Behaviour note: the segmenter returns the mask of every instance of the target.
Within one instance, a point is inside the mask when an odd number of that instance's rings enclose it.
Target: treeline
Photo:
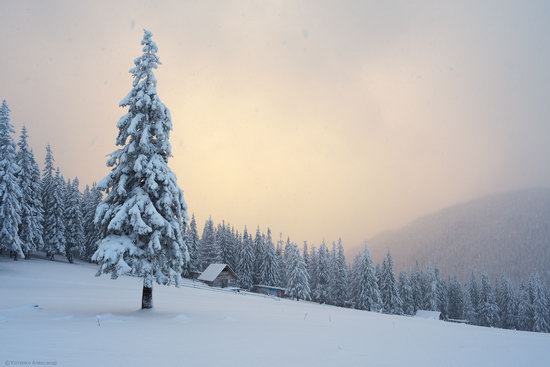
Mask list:
[[[7,251],[14,260],[21,258],[30,259],[32,252],[44,251],[47,257],[53,260],[56,255],[65,255],[70,263],[76,257],[89,260],[96,249],[99,234],[98,229],[94,224],[95,209],[102,199],[101,192],[94,186],[85,188],[84,192],[80,193],[78,177],[71,180],[65,180],[59,167],[55,167],[55,162],[51,146],[47,146],[43,172],[41,172],[28,141],[29,137],[26,127],[22,128],[17,145],[12,136],[15,132],[11,121],[10,110],[5,99],[0,108],[0,251]]]
[[[288,297],[344,307],[401,315],[413,315],[418,310],[440,311],[444,320],[467,322],[476,325],[543,332],[550,332],[550,295],[537,274],[533,274],[527,284],[515,288],[507,277],[501,276],[494,285],[487,275],[472,276],[467,284],[461,284],[456,277],[444,279],[437,268],[420,269],[394,274],[392,255],[387,254],[382,264],[374,264],[366,247],[362,254],[354,257],[350,264],[345,257],[343,243],[339,240],[330,247],[323,243],[317,247],[305,243],[300,247],[289,239],[284,241],[280,237],[275,245],[270,230],[264,233],[258,229],[252,234],[246,229],[241,233],[223,222],[216,226],[211,218],[207,220],[200,237],[194,215],[184,233],[189,256],[185,275],[202,271],[211,263],[227,263],[236,271],[242,288],[249,289],[255,284],[285,288]],[[66,180],[55,163],[51,147],[47,145],[44,166],[42,173],[29,146],[27,130],[23,127],[17,145],[12,136],[14,131],[7,102],[3,101],[0,111],[0,251],[7,251],[14,259],[31,257],[32,252],[43,251],[52,261],[56,255],[64,255],[71,263],[75,257],[90,262],[100,237],[99,229],[94,223],[96,209],[102,198],[101,191],[94,185],[80,193],[78,179]]]
[[[538,274],[533,274],[527,284],[515,288],[509,278],[503,275],[493,284],[485,273],[480,276],[472,275],[467,284],[461,284],[456,277],[443,278],[437,268],[421,269],[417,267],[411,271],[394,274],[392,255],[388,252],[381,264],[374,264],[367,248],[348,265],[341,239],[330,247],[323,243],[318,247],[304,243],[301,249],[288,238],[285,242],[280,238],[275,244],[270,230],[263,234],[258,227],[253,235],[245,228],[242,234],[224,222],[215,225],[211,218],[207,220],[200,238],[194,215],[185,234],[190,256],[188,272],[203,271],[210,263],[227,263],[237,272],[241,288],[249,289],[255,284],[285,288],[287,296],[296,299],[311,300],[320,303],[397,315],[413,315],[419,310],[439,311],[443,320],[469,323],[474,325],[540,332],[550,332],[550,292],[542,283]]]

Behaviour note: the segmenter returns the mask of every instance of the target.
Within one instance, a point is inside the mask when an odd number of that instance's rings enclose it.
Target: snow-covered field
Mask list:
[[[23,362],[55,363],[59,366],[360,366],[550,366],[550,334],[542,334],[476,327],[430,320],[385,315],[302,302],[275,299],[246,293],[237,294],[187,286],[179,288],[154,286],[155,307],[154,311],[140,311],[141,283],[138,279],[124,278],[113,281],[107,277],[95,278],[95,266],[87,264],[71,264],[37,259],[14,262],[0,256],[0,364],[5,365]]]

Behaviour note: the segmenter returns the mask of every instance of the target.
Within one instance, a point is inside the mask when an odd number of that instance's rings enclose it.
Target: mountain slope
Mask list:
[[[446,274],[455,274],[464,279],[473,271],[485,271],[491,275],[497,275],[504,271],[517,282],[526,280],[532,270],[537,270],[546,281],[550,281],[550,212],[550,189],[531,189],[521,191],[496,194],[451,207],[421,218],[401,229],[384,233],[371,239],[368,243],[375,259],[379,261],[388,249],[392,253],[398,270],[405,270],[413,266],[417,260],[420,266],[436,265]]]

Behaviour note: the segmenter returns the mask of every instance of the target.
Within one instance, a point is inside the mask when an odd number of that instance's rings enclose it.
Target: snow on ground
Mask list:
[[[23,361],[57,362],[57,366],[295,366],[513,366],[550,366],[550,334],[543,334],[477,327],[416,318],[385,315],[309,303],[277,299],[245,293],[236,293],[192,287],[190,281],[182,288],[155,286],[154,293],[155,309],[151,311],[139,311],[142,284],[138,279],[95,277],[96,267],[88,264],[72,264],[36,259],[15,262],[0,256],[0,365]]]

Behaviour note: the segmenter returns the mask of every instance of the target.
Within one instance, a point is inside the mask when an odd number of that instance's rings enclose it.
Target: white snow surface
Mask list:
[[[154,285],[155,310],[139,311],[142,283],[140,279],[124,277],[112,281],[109,277],[95,277],[97,266],[83,263],[72,264],[37,259],[14,261],[0,256],[0,363],[12,361],[50,361],[59,366],[271,366],[481,366],[550,366],[550,334],[502,330],[346,309],[300,301],[285,300],[243,292],[235,293],[207,287],[187,280],[181,288]]]

